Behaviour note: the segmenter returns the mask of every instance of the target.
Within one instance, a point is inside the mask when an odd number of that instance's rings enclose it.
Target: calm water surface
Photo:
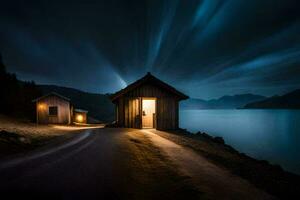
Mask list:
[[[213,136],[219,136],[223,137],[226,143],[229,144],[238,150],[258,159],[265,159],[275,164],[279,164],[287,170],[300,174],[300,110],[239,110],[235,109],[233,110],[182,110],[180,113],[180,127],[185,128],[192,132],[203,131]]]

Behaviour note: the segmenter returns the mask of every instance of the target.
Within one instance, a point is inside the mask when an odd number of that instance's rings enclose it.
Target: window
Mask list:
[[[49,106],[49,115],[53,116],[57,116],[58,114],[58,107],[56,106]]]

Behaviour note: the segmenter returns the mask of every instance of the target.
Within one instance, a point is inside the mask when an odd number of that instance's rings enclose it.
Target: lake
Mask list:
[[[240,151],[254,158],[267,160],[271,163],[280,165],[287,170],[295,173],[300,174],[300,110],[264,110],[260,109],[248,110],[244,109],[242,110],[235,109],[231,110],[184,110],[180,111],[180,127],[193,132],[201,131],[213,136],[220,136],[224,138],[225,142]]]

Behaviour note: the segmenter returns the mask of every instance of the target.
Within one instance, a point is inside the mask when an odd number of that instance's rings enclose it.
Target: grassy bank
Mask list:
[[[300,186],[300,176],[284,171],[280,166],[271,164],[264,160],[257,160],[239,152],[225,143],[223,139],[219,137],[212,137],[205,133],[197,132],[199,133],[194,134],[184,130],[181,130],[168,133],[169,132],[156,131],[155,133],[180,145],[182,145],[192,149],[205,157],[215,164],[228,170],[232,173],[246,179],[257,187],[264,190],[273,195],[283,199],[299,196]]]
[[[27,120],[16,119],[0,115],[0,158],[10,156],[14,154],[23,153],[33,150],[37,148],[48,144],[55,141],[62,140],[70,138],[74,134],[69,134],[78,132],[78,128],[58,126],[38,125]]]

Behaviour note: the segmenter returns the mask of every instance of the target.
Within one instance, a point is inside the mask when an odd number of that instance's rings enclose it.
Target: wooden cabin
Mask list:
[[[77,123],[81,123],[86,124],[87,122],[87,115],[88,111],[80,109],[74,109],[73,114],[73,122]]]
[[[36,112],[37,116],[36,116],[38,125],[39,124],[71,124],[72,108],[70,101],[70,99],[56,93],[53,92],[48,94],[34,100],[32,101],[37,103],[36,104]]]
[[[158,79],[148,72],[147,75],[112,95],[111,98],[112,102],[116,105],[116,123],[119,127],[136,128],[155,128],[159,130],[169,130],[178,128],[179,120],[179,101],[183,100],[188,99],[188,96],[180,92],[171,86]]]

